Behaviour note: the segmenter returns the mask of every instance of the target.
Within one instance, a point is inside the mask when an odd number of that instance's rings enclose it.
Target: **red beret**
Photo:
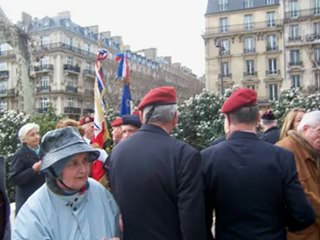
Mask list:
[[[175,104],[176,102],[176,91],[174,87],[168,86],[162,86],[164,87],[159,87],[151,90],[147,93],[141,101],[138,107],[138,110],[141,110],[147,106],[152,105],[164,105]]]
[[[120,117],[117,117],[116,119],[112,121],[111,126],[114,127],[118,127],[122,125],[123,121],[124,120]]]
[[[90,116],[85,116],[81,118],[79,122],[80,126],[82,126],[83,125],[94,121],[94,117]]]
[[[255,91],[251,89],[247,88],[238,88],[237,90],[233,92],[229,98],[225,101],[222,107],[221,112],[225,113],[229,113],[234,111],[241,107],[248,106],[256,105],[257,103],[257,95]]]

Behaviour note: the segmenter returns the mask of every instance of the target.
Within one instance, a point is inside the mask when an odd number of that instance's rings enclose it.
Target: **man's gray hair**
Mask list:
[[[170,121],[174,118],[175,114],[177,111],[177,104],[172,104],[168,105],[161,105],[155,106],[154,110],[151,115],[149,119],[148,118],[148,123],[156,122],[165,123],[166,123]],[[153,107],[154,106],[148,106],[143,109],[143,118],[144,123],[146,123],[149,113]]]
[[[305,113],[302,119],[297,128],[297,131],[301,133],[303,131],[303,127],[307,125],[312,126],[310,127],[315,127],[319,125],[320,123],[320,111],[318,110],[310,112],[306,113]]]

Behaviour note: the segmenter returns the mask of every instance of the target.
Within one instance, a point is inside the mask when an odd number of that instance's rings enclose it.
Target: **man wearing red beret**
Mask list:
[[[259,139],[256,133],[256,128],[260,118],[257,103],[257,96],[255,91],[245,88],[238,88],[223,104],[221,111],[225,114],[231,135],[227,140],[206,149],[201,152],[204,166],[205,194],[207,217],[207,231],[210,236],[213,209],[216,213],[215,236],[217,240],[224,239],[236,239],[249,240],[253,239],[266,240],[286,240],[286,226],[291,232],[303,229],[314,223],[314,213],[306,198],[301,186],[298,181],[294,159],[292,153]]]
[[[83,139],[89,144],[90,144],[94,133],[94,118],[92,116],[88,115],[83,117],[79,120],[80,126],[80,127],[83,131]]]
[[[110,186],[122,212],[124,227],[124,239],[181,240],[206,240],[202,174],[201,169],[201,154],[190,146],[175,139],[170,135],[178,120],[176,93],[174,87],[160,87],[151,90],[142,100],[138,107],[143,125],[134,135],[116,145],[110,156]]]
[[[113,120],[111,124],[112,130],[112,139],[114,144],[116,144],[121,140],[122,136],[122,131],[121,126],[123,122],[122,118],[121,117],[117,117],[117,118]]]

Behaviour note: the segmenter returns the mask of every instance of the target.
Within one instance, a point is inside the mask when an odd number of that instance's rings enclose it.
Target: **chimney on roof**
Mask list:
[[[64,11],[66,12],[62,12],[58,13],[58,17],[61,19],[66,19],[70,20],[71,19],[71,15],[70,11]]]

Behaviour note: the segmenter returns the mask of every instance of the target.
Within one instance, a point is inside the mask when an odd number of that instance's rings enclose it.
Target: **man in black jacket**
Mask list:
[[[262,128],[263,132],[260,137],[263,140],[270,143],[275,144],[279,139],[280,134],[280,130],[278,126],[277,120],[271,110],[268,110],[262,114],[260,123]]]
[[[144,97],[138,107],[143,125],[135,134],[117,144],[110,155],[110,177],[111,189],[123,215],[124,233],[124,239],[129,240],[165,240],[206,240],[203,191],[203,182],[201,168],[201,158],[200,153],[190,146],[175,139],[169,135],[177,123],[178,115],[176,101],[176,90],[172,87],[160,87],[152,90]]]
[[[296,167],[292,153],[259,139],[256,134],[256,127],[259,121],[259,115],[256,92],[250,89],[239,88],[224,103],[221,110],[226,116],[231,134],[228,140],[203,150],[202,155],[204,167],[207,222],[207,231],[210,236],[213,208],[216,213],[216,239],[269,240],[286,240],[286,226],[292,231],[304,229],[313,223],[315,219],[313,210],[308,202],[297,177]]]

